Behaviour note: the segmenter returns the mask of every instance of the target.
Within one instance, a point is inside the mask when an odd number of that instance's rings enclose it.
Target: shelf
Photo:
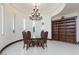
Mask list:
[[[76,40],[76,19],[73,17],[69,17],[71,18],[68,18],[61,20],[56,21],[58,20],[54,21],[52,21],[52,39],[57,40],[64,41],[68,42],[66,41],[71,42],[77,41]],[[55,24],[55,22],[56,22],[56,23]]]

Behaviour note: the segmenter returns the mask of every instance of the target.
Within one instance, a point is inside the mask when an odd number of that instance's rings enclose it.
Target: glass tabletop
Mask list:
[[[42,38],[31,38],[31,40],[42,40]]]

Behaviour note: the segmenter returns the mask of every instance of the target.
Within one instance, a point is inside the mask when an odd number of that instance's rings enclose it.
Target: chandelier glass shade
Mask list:
[[[34,20],[42,20],[42,16],[40,16],[40,12],[37,5],[35,5],[33,10],[30,16],[29,15],[29,19]]]

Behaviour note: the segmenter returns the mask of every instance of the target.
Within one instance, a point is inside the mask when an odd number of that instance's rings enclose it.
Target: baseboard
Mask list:
[[[53,39],[49,39],[47,40],[51,40]]]
[[[79,42],[76,42],[76,44],[79,44]]]
[[[24,40],[22,39],[15,41],[10,43],[5,46],[0,50],[0,54],[8,47],[13,44]]]

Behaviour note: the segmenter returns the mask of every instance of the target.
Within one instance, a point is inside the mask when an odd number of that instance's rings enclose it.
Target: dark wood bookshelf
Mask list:
[[[57,20],[52,20],[52,23],[51,21],[52,24],[51,23],[52,26],[52,39],[55,40],[68,42],[75,43],[76,41],[76,17],[78,16],[74,16],[74,17],[63,18],[62,20],[62,18]]]

